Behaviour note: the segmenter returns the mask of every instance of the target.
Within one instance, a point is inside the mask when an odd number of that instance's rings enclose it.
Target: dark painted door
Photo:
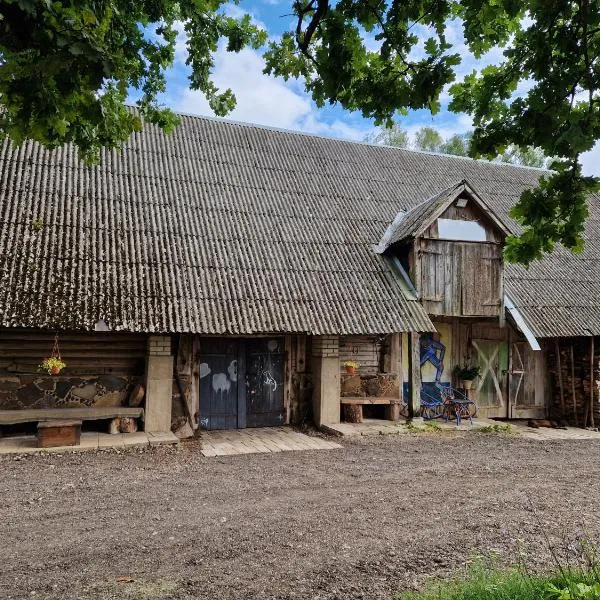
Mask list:
[[[256,339],[246,340],[246,351],[245,355],[246,363],[246,421],[247,427],[279,426],[285,422],[284,408],[284,398],[285,356],[283,338],[258,338]]]
[[[240,397],[239,390],[238,381],[240,341],[233,339],[206,339],[201,341],[201,359],[199,371],[200,377],[200,412],[199,421],[202,429],[231,429],[244,426],[245,412],[240,405]]]

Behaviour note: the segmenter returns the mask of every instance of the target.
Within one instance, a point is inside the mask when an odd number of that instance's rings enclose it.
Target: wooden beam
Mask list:
[[[399,404],[400,400],[395,397],[340,397],[340,404],[359,405],[382,405]]]
[[[556,361],[559,386],[561,406],[562,419],[566,419],[566,409],[564,391],[563,381],[562,376],[562,370],[561,357],[559,343],[557,339],[555,339],[555,345]]]
[[[575,386],[575,376],[574,353],[574,346],[571,342],[570,349],[571,385],[572,399],[574,415],[574,420],[575,426],[579,426],[577,411],[576,395]]]
[[[417,332],[408,332],[408,374],[409,378],[408,409],[408,415],[410,419],[420,416],[420,400],[421,384],[420,361],[420,334]]]
[[[30,409],[0,410],[0,424],[10,425],[11,424],[42,421],[56,419],[98,420],[103,419],[109,419],[119,417],[132,417],[136,418],[144,416],[144,409],[140,407],[129,407],[117,406],[115,407],[96,407],[74,408],[40,409]]]
[[[595,356],[595,341],[594,336],[591,336],[590,345],[590,398],[589,403],[590,427],[595,428],[594,415],[594,398],[595,378],[594,374]]]
[[[388,334],[386,341],[384,348],[385,348],[383,362],[383,372],[388,373],[393,373],[398,374],[401,369],[401,349],[400,334],[398,333]]]

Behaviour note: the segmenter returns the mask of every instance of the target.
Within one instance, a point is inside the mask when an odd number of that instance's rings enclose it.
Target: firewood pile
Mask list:
[[[590,427],[600,426],[600,343],[593,343],[592,338],[558,339],[549,349],[549,364],[552,382],[551,418],[565,422],[570,425],[582,427]]]

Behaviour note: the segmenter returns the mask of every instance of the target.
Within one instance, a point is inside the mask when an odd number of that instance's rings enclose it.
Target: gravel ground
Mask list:
[[[478,552],[495,554],[502,563],[516,563],[523,552],[527,563],[535,568],[548,563],[548,541],[563,545],[575,539],[599,540],[600,445],[593,441],[564,441],[542,442],[503,435],[468,434],[461,437],[436,434],[370,438],[344,442],[344,449],[214,458],[201,457],[196,442],[174,449],[0,458],[0,598],[244,598],[392,598],[397,591],[415,588],[430,576],[448,577]]]

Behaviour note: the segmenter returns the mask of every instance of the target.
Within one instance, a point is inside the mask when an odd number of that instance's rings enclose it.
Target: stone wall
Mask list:
[[[133,387],[141,378],[136,376],[112,375],[51,376],[42,374],[0,374],[0,410],[36,408],[58,408],[104,406],[117,406],[126,404],[127,399]]]

